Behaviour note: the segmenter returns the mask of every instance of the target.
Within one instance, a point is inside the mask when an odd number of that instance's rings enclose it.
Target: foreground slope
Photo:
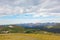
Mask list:
[[[17,33],[14,33],[10,34],[0,34],[0,40],[60,40],[60,35],[54,34],[23,34]]]

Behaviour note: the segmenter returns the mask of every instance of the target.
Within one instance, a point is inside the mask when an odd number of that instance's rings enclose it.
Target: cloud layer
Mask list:
[[[41,16],[45,17],[50,16],[60,16],[60,0],[0,0],[0,16],[7,15],[22,14],[25,13],[32,13],[33,17],[37,17]],[[33,14],[34,12],[34,16]]]
[[[0,16],[7,15],[13,15],[17,14],[30,13],[36,13],[32,16],[34,17],[38,17],[41,16],[45,17],[46,16],[60,16],[60,0],[0,0]]]
[[[60,22],[60,0],[0,0],[0,24],[9,24],[22,23],[29,23],[34,22],[32,23],[39,22]],[[24,20],[25,20],[25,21],[24,22]]]

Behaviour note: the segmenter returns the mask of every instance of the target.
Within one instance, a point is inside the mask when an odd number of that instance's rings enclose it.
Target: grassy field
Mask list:
[[[12,33],[8,34],[0,34],[0,40],[60,40],[60,35],[54,34],[26,34],[14,33],[10,34]]]

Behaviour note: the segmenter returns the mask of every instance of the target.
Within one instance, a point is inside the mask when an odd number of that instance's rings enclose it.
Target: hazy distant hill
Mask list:
[[[39,31],[37,32],[44,31],[57,33],[60,33],[60,23],[27,23],[25,24],[18,24],[6,25],[0,25],[0,33],[4,33],[6,31],[12,33],[21,33],[28,32],[26,33],[32,32],[30,33],[34,32],[32,33]]]

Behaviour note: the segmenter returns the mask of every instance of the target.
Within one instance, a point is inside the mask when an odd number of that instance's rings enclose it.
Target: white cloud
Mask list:
[[[54,16],[58,16],[59,15],[60,17],[60,10],[59,12],[60,8],[60,0],[0,0],[0,14],[1,16],[6,15],[12,15],[16,14],[29,13],[34,13],[32,12],[36,13],[31,15],[33,15],[33,17],[38,17],[43,16],[41,17]]]
[[[8,6],[0,6],[0,14],[1,16],[6,15],[10,15],[23,13],[24,12],[24,8],[18,6],[13,8],[14,7]]]
[[[60,20],[59,18],[53,19],[55,18],[51,19],[37,19],[39,20],[35,19],[10,19],[0,20],[0,25],[11,24],[15,24],[26,23],[40,23],[38,22],[42,23],[51,22],[58,22],[59,24]]]
[[[44,12],[40,12],[42,13],[34,14],[33,17],[46,17],[50,16],[46,13]]]

